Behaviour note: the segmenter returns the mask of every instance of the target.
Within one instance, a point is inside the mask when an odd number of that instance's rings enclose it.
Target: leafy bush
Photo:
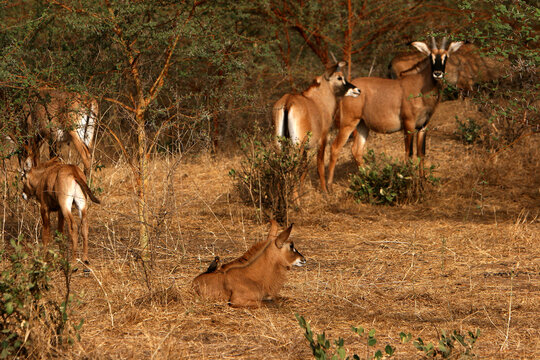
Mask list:
[[[499,80],[481,84],[478,89],[472,92],[473,99],[487,116],[489,124],[483,128],[483,144],[490,149],[500,149],[514,142],[523,136],[540,131],[540,112],[538,72],[540,64],[540,56],[537,49],[540,35],[535,29],[536,24],[534,20],[540,16],[540,8],[525,0],[517,0],[509,4],[494,0],[461,0],[459,6],[469,18],[471,26],[464,28],[465,36],[479,46],[485,55],[496,57],[500,63],[497,70],[500,76]]]
[[[473,352],[475,344],[480,334],[479,329],[474,333],[469,330],[468,335],[462,335],[455,329],[449,337],[443,329],[439,338],[438,346],[436,347],[430,342],[426,344],[420,337],[412,343],[416,348],[424,353],[426,357],[433,358],[440,357],[444,359],[454,358],[465,359],[472,358],[476,356]],[[304,335],[308,341],[315,359],[320,360],[330,359],[335,360],[351,359],[356,360],[360,359],[359,355],[353,354],[352,358],[347,356],[344,344],[344,340],[340,337],[332,346],[330,340],[326,338],[325,331],[321,334],[314,334],[309,324],[302,316],[295,314],[301,328],[305,330]],[[361,337],[365,337],[365,342],[366,352],[365,359],[375,359],[390,358],[395,354],[396,348],[389,344],[385,346],[384,351],[379,349],[373,352],[378,341],[375,336],[376,331],[372,328],[366,335],[364,328],[351,326],[351,329]],[[409,333],[400,332],[399,336],[402,344],[408,343],[413,336]]]
[[[426,179],[422,179],[419,174],[419,162],[412,160],[403,161],[395,160],[382,153],[379,159],[377,159],[372,149],[364,156],[364,166],[358,168],[358,172],[350,175],[350,187],[348,191],[353,194],[354,198],[359,202],[365,202],[373,204],[388,204],[390,205],[398,203],[415,202],[421,199],[424,192],[424,185],[427,183],[434,185],[440,180],[432,175],[434,166],[423,170],[428,173]]]
[[[11,240],[12,254],[8,256],[2,250],[0,257],[9,259],[2,262],[2,271],[0,275],[0,328],[0,359],[11,357],[23,357],[31,355],[49,357],[50,351],[64,344],[71,344],[73,340],[72,335],[79,337],[78,332],[82,325],[82,321],[77,326],[68,327],[68,306],[72,299],[69,290],[69,282],[71,269],[68,261],[64,260],[56,253],[52,251],[48,252],[50,259],[46,262],[37,249],[31,257],[22,248],[18,241]],[[62,269],[66,278],[67,290],[63,302],[53,300],[47,296],[52,288],[50,274],[58,269]]]
[[[481,135],[482,127],[475,120],[471,118],[467,118],[466,121],[460,121],[456,115],[457,130],[456,128],[455,134],[457,135],[458,139],[467,144],[472,144],[478,141]]]
[[[301,175],[308,170],[309,159],[307,146],[301,149],[287,138],[279,138],[277,144],[269,138],[262,141],[243,135],[240,144],[244,157],[239,170],[231,169],[229,175],[236,180],[236,187],[242,200],[255,206],[260,212],[264,210],[270,213],[267,215],[279,221],[288,223],[288,213],[294,204],[296,194],[299,188]]]
[[[412,344],[419,350],[424,352],[427,357],[434,358],[439,355],[444,359],[455,358],[466,359],[475,357],[473,350],[475,344],[480,334],[480,330],[477,330],[475,334],[469,330],[468,335],[461,335],[458,331],[454,330],[450,336],[447,336],[444,330],[441,333],[438,346],[436,348],[431,342],[426,345],[420,337]],[[456,345],[461,345],[461,348],[456,348]]]
[[[304,335],[310,344],[313,355],[315,359],[320,360],[333,359],[331,360],[346,359],[351,359],[346,356],[346,351],[344,345],[344,341],[341,337],[336,341],[334,341],[334,349],[332,349],[331,343],[326,337],[325,333],[319,334],[314,334],[309,324],[302,316],[295,314],[300,326],[305,330]],[[377,343],[377,340],[375,336],[375,329],[371,329],[367,334],[366,339],[366,359],[383,359],[383,350],[376,350],[372,357],[368,357],[369,349],[374,347]],[[395,353],[395,348],[387,344],[384,350],[385,358],[391,357]],[[364,335],[364,329],[361,327],[356,328],[354,326],[350,328],[361,337]],[[359,355],[354,354],[352,359],[356,360],[360,359]],[[316,341],[314,336],[314,335],[316,335]]]

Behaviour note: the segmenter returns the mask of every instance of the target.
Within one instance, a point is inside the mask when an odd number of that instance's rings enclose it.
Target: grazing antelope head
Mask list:
[[[294,143],[299,144],[305,142],[308,138],[311,133],[310,146],[318,146],[317,167],[322,190],[327,192],[325,175],[324,156],[328,134],[333,122],[333,118],[338,104],[342,97],[356,97],[360,95],[360,90],[355,86],[347,81],[342,71],[347,63],[342,61],[326,69],[323,75],[316,77],[310,87],[300,94],[286,94],[276,102],[273,108],[273,120],[276,137],[283,137],[290,138]],[[300,182],[301,186],[307,173],[302,173]],[[294,193],[299,193],[297,188]]]
[[[79,94],[52,90],[38,91],[37,96],[31,98],[23,108],[26,116],[21,122],[21,127],[25,132],[24,137],[30,150],[28,153],[32,153],[35,163],[39,162],[40,156],[40,148],[45,140],[49,143],[49,158],[58,156],[58,144],[72,142],[84,165],[85,173],[89,173],[91,166],[91,150],[98,112],[98,104],[96,100]]]
[[[413,42],[412,44],[415,48],[428,57],[431,65],[431,71],[433,79],[438,81],[444,78],[446,64],[448,59],[451,54],[459,49],[463,45],[463,41],[456,42],[452,42],[446,50],[447,37],[443,38],[440,48],[437,45],[435,39],[431,36],[431,49],[423,42]]]
[[[79,210],[83,239],[83,261],[88,264],[88,235],[87,202],[88,196],[94,203],[100,203],[89,188],[86,182],[86,178],[82,171],[75,165],[62,164],[55,158],[44,163],[36,166],[29,157],[23,162],[23,166],[20,170],[23,184],[23,199],[35,198],[39,204],[43,225],[42,236],[44,248],[48,245],[50,238],[50,212],[58,212],[58,231],[63,234],[64,222],[66,220],[72,243],[72,259],[76,259],[78,244],[78,226],[72,214],[72,204]]]
[[[445,65],[450,54],[458,50],[463,42],[453,42],[446,51],[446,39],[439,49],[433,39],[431,49],[424,42],[415,42],[411,44],[424,54],[424,58],[409,70],[401,73],[411,73],[398,79],[386,79],[370,77],[358,78],[351,82],[363,91],[360,96],[356,98],[347,97],[343,99],[340,115],[340,129],[332,145],[331,157],[329,165],[328,186],[332,184],[336,162],[341,149],[348,139],[351,133],[355,136],[351,150],[358,165],[362,165],[363,149],[370,131],[381,133],[391,133],[403,130],[405,137],[405,157],[413,157],[413,138],[417,134],[417,153],[420,158],[420,175],[423,176],[425,151],[426,127],[440,100],[441,80],[444,76]]]
[[[194,290],[203,297],[216,300],[228,301],[232,306],[240,306],[257,307],[261,305],[261,301],[274,299],[286,280],[286,270],[290,270],[294,266],[302,266],[306,263],[306,259],[294,246],[293,242],[289,238],[293,225],[277,235],[277,223],[271,219],[271,228],[267,239],[254,245],[241,257],[219,267],[216,258],[207,271],[196,277],[192,283]]]

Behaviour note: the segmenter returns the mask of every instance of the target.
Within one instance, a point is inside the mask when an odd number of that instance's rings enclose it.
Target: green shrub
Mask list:
[[[426,357],[433,358],[439,357],[445,359],[468,359],[476,356],[473,352],[475,344],[480,334],[479,329],[474,333],[469,330],[468,335],[462,335],[455,329],[449,337],[443,329],[439,338],[438,346],[436,347],[430,342],[426,344],[420,337],[412,343],[416,348],[424,353]],[[326,360],[328,359],[337,360],[349,359],[358,360],[362,358],[358,355],[354,353],[352,357],[347,356],[343,338],[340,338],[332,344],[330,340],[326,338],[325,332],[318,334],[312,332],[310,325],[302,316],[295,314],[301,328],[304,329],[304,335],[309,343],[314,358],[318,360]],[[364,359],[386,359],[391,357],[395,354],[396,348],[389,344],[385,345],[384,350],[375,350],[378,341],[375,335],[376,331],[373,329],[366,333],[362,327],[357,327],[351,326],[352,331],[364,339],[366,352]],[[402,344],[408,343],[413,336],[409,333],[400,332],[399,336]]]
[[[412,344],[419,350],[424,352],[426,357],[433,358],[437,357],[439,355],[444,359],[456,358],[463,359],[472,358],[476,356],[473,352],[474,346],[480,334],[480,330],[477,330],[475,334],[469,330],[468,335],[461,335],[458,331],[454,330],[453,333],[448,336],[444,330],[441,333],[437,348],[430,341],[427,345],[420,337]]]
[[[434,185],[438,183],[439,179],[433,176],[434,165],[423,170],[428,176],[423,180],[419,174],[419,162],[412,160],[403,161],[395,160],[382,153],[379,159],[377,159],[372,149],[364,157],[364,166],[359,167],[357,173],[351,174],[349,191],[358,202],[366,202],[372,204],[387,204],[391,205],[399,203],[415,202],[421,200],[425,190],[425,183]]]
[[[294,205],[295,190],[299,189],[301,174],[307,171],[310,156],[307,147],[300,148],[288,139],[278,138],[279,145],[269,137],[264,140],[258,140],[243,134],[240,143],[243,154],[240,170],[231,169],[229,174],[236,182],[236,187],[241,198],[245,202],[253,205],[259,210],[259,214],[266,212],[269,217],[274,217],[277,221],[288,223],[288,212]]]
[[[3,260],[1,266],[2,271],[0,275],[0,359],[15,357],[25,357],[31,354],[37,357],[48,357],[53,349],[73,342],[72,334],[78,337],[78,330],[82,327],[82,322],[78,325],[69,327],[68,308],[72,298],[69,292],[69,284],[71,269],[68,261],[64,260],[55,252],[49,250],[47,262],[36,249],[32,255],[26,253],[18,241],[11,240],[12,254],[8,255],[2,250],[0,257],[9,261]],[[50,274],[58,269],[62,270],[66,279],[67,289],[62,301],[57,301],[48,296],[52,287]]]
[[[467,144],[472,144],[476,142],[480,139],[482,127],[472,118],[467,118],[466,121],[460,121],[456,115],[457,130],[456,128],[455,134],[457,135],[458,139]]]

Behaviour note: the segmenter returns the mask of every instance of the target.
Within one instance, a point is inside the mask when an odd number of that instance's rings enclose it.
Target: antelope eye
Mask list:
[[[337,79],[340,81],[344,80],[343,79],[340,75]]]
[[[292,243],[290,243],[290,249],[293,250],[294,248],[294,244]]]

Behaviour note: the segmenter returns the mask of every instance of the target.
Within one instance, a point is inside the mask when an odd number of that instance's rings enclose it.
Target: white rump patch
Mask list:
[[[65,204],[66,208],[71,210],[73,203],[74,203],[79,212],[79,217],[83,216],[81,212],[86,206],[86,198],[84,193],[82,189],[78,183],[74,180],[72,180],[72,183],[68,191]]]
[[[92,140],[95,128],[97,110],[93,107],[88,108],[84,107],[84,109],[81,109],[77,115],[77,126],[76,130],[79,137],[89,148]]]
[[[299,137],[299,133],[297,121],[295,117],[295,114],[294,107],[293,107],[289,110],[288,115],[288,126],[289,130],[290,138],[293,144],[299,144],[301,140]]]

